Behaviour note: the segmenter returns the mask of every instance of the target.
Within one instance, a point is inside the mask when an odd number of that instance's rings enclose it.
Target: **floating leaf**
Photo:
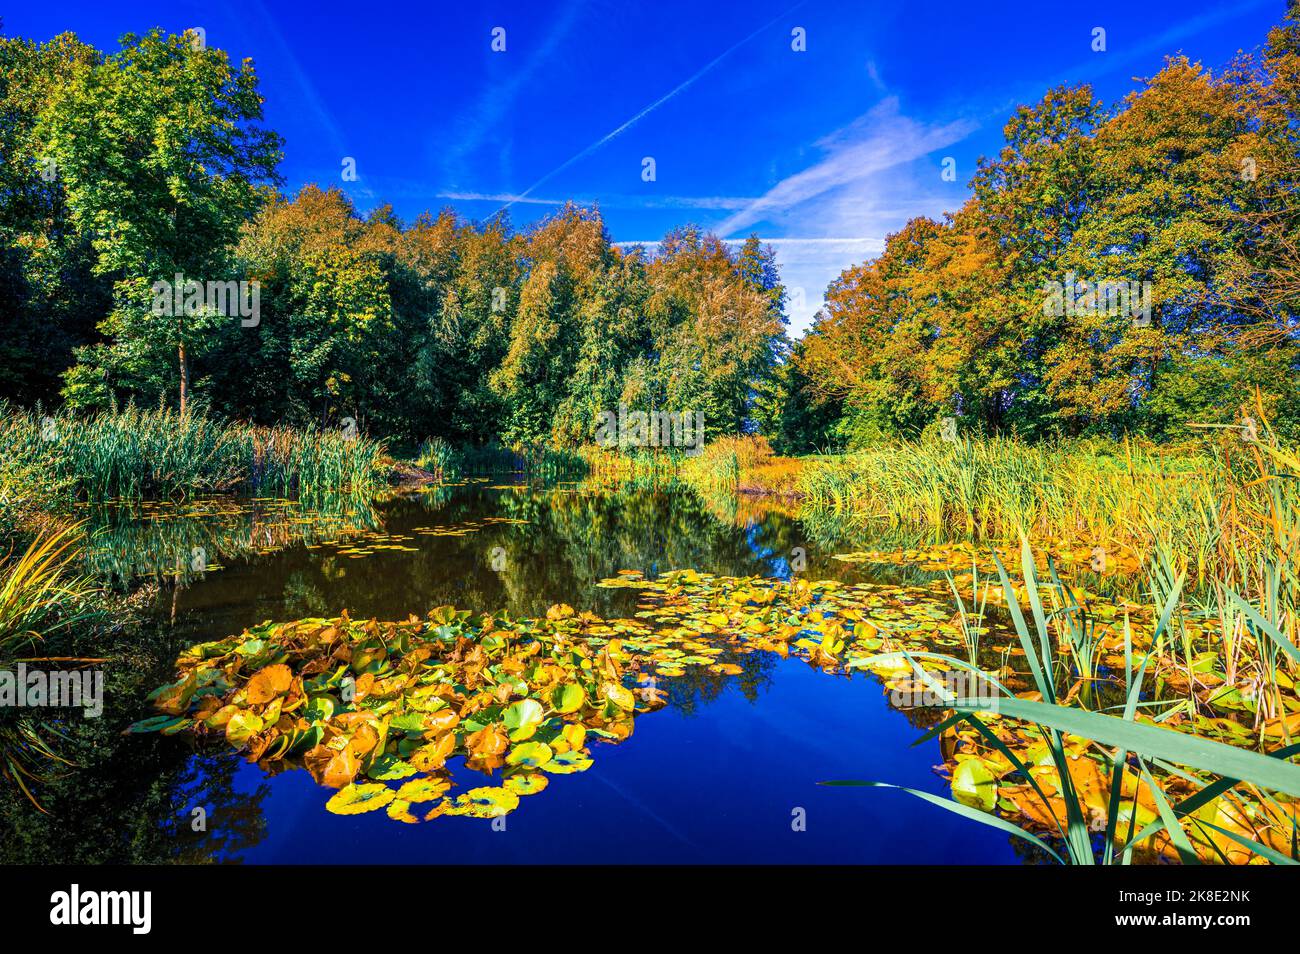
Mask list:
[[[504,779],[503,786],[518,795],[523,796],[537,794],[547,787],[549,780],[544,774],[534,772],[514,775]]]
[[[506,758],[507,764],[518,767],[529,768],[536,768],[543,765],[551,760],[553,755],[552,748],[544,743],[534,741],[521,744],[512,748]]]
[[[233,715],[226,724],[226,737],[229,742],[237,747],[242,747],[253,736],[263,730],[264,723],[262,718],[256,714],[249,711],[240,711]]]
[[[543,771],[553,774],[570,774],[585,771],[593,764],[592,760],[579,752],[558,753],[548,762],[540,767]]]
[[[394,781],[408,778],[416,774],[417,769],[408,762],[391,755],[384,755],[376,759],[366,773],[373,779],[385,781]]]
[[[632,691],[616,683],[605,683],[602,690],[606,698],[625,711],[631,711],[635,709],[636,700]]]
[[[503,720],[508,731],[510,740],[518,742],[532,737],[544,718],[544,708],[534,699],[528,698],[516,702],[506,708],[503,714]]]
[[[431,777],[422,777],[405,782],[397,791],[397,798],[409,803],[419,803],[433,801],[443,797],[450,788],[450,784],[445,778]]]
[[[377,783],[347,785],[334,794],[326,803],[327,810],[334,814],[347,815],[361,814],[382,808],[392,802],[395,796],[394,791],[385,785]]]
[[[386,811],[387,816],[391,819],[409,824],[417,824],[421,820],[410,813],[411,802],[394,798],[396,799],[389,802]]]
[[[556,687],[551,696],[552,705],[555,710],[564,714],[574,713],[581,709],[585,702],[585,693],[580,685],[570,682]]]
[[[514,792],[506,788],[496,787],[478,787],[470,790],[457,797],[452,805],[443,812],[449,815],[459,815],[480,818],[493,818],[503,816],[514,810],[519,805],[519,796]]]
[[[972,758],[958,763],[952,778],[952,789],[954,798],[963,804],[990,812],[996,803],[997,797],[996,778],[978,758]]]
[[[255,705],[266,703],[287,692],[292,683],[293,674],[289,666],[281,664],[264,667],[249,679],[246,689],[248,702]]]
[[[124,730],[124,734],[140,734],[161,731],[170,727],[188,725],[192,720],[166,715],[159,715],[136,722]]]

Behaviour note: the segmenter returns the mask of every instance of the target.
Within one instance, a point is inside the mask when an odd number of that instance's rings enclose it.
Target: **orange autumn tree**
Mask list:
[[[1284,430],[1299,432],[1297,322],[1300,318],[1300,209],[1296,197],[1300,25],[1294,14],[1271,34],[1265,49],[1216,74],[1179,56],[1112,110],[1097,101],[1087,87],[1053,89],[1034,107],[1021,107],[1004,128],[1006,144],[996,157],[980,161],[967,204],[941,222],[918,218],[890,237],[879,258],[846,271],[828,290],[827,304],[795,358],[813,399],[838,411],[835,437],[850,446],[893,435],[916,435],[942,417],[958,416],[967,430],[1034,435],[1136,432],[1175,434],[1192,420],[1233,421],[1258,387],[1273,418]]]

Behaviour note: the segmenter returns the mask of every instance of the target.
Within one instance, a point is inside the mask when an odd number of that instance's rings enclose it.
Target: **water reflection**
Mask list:
[[[122,727],[148,713],[143,695],[169,679],[177,650],[267,621],[340,614],[399,620],[443,604],[536,617],[558,602],[611,619],[636,613],[636,593],[595,585],[623,569],[651,577],[688,567],[722,575],[787,578],[797,549],[809,578],[914,583],[935,579],[935,573],[833,560],[835,553],[866,544],[860,531],[823,522],[811,527],[790,505],[736,497],[707,499],[673,482],[612,485],[600,481],[510,487],[482,481],[400,497],[372,506],[345,500],[307,510],[283,501],[199,501],[192,504],[105,508],[93,512],[89,569],[119,586],[148,577],[159,580],[147,641],[134,649],[135,668],[112,683],[105,717],[92,725],[69,724],[78,769],[49,788],[46,817],[6,795],[2,810],[16,837],[5,839],[4,860],[160,861],[183,860],[313,861],[315,849],[300,820],[313,832],[348,839],[350,855],[324,860],[401,861],[413,845],[436,836],[441,858],[463,861],[489,860],[468,823],[414,839],[384,819],[322,817],[320,792],[302,771],[270,777],[219,745],[196,752],[183,738],[120,736]],[[744,861],[754,839],[755,860],[906,860],[880,811],[915,811],[887,801],[826,801],[823,826],[792,847],[782,839],[790,804],[822,804],[816,778],[871,775],[937,791],[943,786],[929,771],[938,753],[909,750],[924,714],[890,710],[872,676],[830,679],[792,660],[756,652],[741,659],[742,673],[728,677],[700,667],[662,683],[669,707],[584,777],[569,777],[514,826],[542,825],[524,836],[572,861],[612,860],[596,833],[618,830],[631,860]],[[936,841],[924,860],[1007,860],[1006,843],[927,813],[924,825]],[[762,835],[727,828],[775,811],[778,830]],[[727,807],[731,822],[705,824],[691,798]],[[651,831],[662,821],[679,835],[675,850]],[[644,820],[651,830],[630,835],[619,811]],[[206,807],[206,831],[192,829],[194,808]],[[571,832],[578,810],[592,837]],[[910,543],[874,537],[871,545],[882,549]],[[606,786],[618,786],[619,799],[599,794]],[[196,570],[193,549],[201,548],[206,561]]]

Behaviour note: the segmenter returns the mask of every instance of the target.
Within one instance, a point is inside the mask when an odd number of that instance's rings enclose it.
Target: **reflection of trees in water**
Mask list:
[[[146,714],[145,694],[172,677],[176,645],[152,626],[121,635],[118,645],[99,646],[101,653],[116,661],[105,666],[104,711],[99,718],[86,719],[75,713],[57,726],[66,737],[57,750],[74,765],[34,791],[46,813],[37,810],[14,786],[0,786],[0,863],[202,863],[218,856],[232,858],[258,843],[266,835],[261,805],[269,790],[265,785],[250,793],[236,793],[233,782],[239,762],[230,752],[197,757],[184,739],[121,734],[124,726]],[[206,832],[193,832],[191,810],[200,805],[206,809]]]
[[[325,616],[330,614],[330,603],[321,586],[311,581],[308,573],[304,570],[294,570],[289,576],[284,587],[284,604],[289,618],[302,618],[312,616]]]
[[[771,653],[751,653],[736,656],[727,653],[717,658],[723,661],[733,662],[742,667],[743,672],[734,676],[713,672],[702,666],[689,666],[684,668],[683,675],[669,678],[656,678],[655,686],[663,692],[663,697],[669,706],[691,716],[716,699],[730,686],[738,690],[749,703],[757,703],[760,691],[771,685],[773,671],[779,659]]]
[[[141,579],[162,576],[178,578],[186,584],[202,578],[206,565],[251,556],[259,550],[276,550],[354,534],[377,527],[381,517],[368,500],[349,496],[322,498],[312,508],[287,501],[234,500],[202,498],[182,504],[128,504],[91,508],[81,561],[88,573],[98,580],[122,589]]]

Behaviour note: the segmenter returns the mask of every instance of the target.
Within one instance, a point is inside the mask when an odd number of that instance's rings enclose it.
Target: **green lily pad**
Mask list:
[[[554,753],[550,746],[542,742],[533,741],[523,743],[512,748],[506,756],[506,762],[512,766],[527,768],[537,768],[552,760]]]
[[[360,784],[354,783],[346,786],[334,794],[326,804],[327,810],[334,814],[347,815],[361,814],[385,807],[395,798],[395,792],[390,788],[380,783]]]
[[[534,699],[528,698],[513,703],[504,710],[502,717],[512,741],[522,741],[531,737],[543,720],[545,712],[541,704]]]

